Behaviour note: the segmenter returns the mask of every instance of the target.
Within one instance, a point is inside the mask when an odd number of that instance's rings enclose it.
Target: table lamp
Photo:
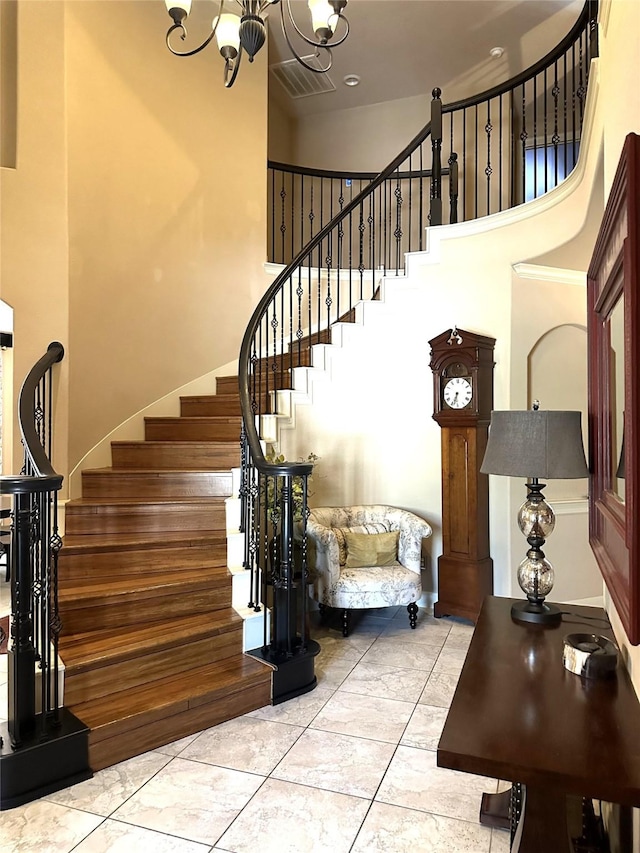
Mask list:
[[[492,411],[488,441],[481,469],[482,473],[527,478],[527,496],[518,513],[518,524],[530,547],[517,572],[518,582],[528,600],[513,604],[511,615],[516,621],[555,625],[561,622],[561,611],[554,605],[546,603],[545,599],[553,586],[554,570],[541,548],[555,526],[555,514],[541,493],[546,484],[539,479],[587,478],[588,472],[583,447],[580,411],[565,411],[540,410],[538,401],[534,401],[533,409],[525,411]]]

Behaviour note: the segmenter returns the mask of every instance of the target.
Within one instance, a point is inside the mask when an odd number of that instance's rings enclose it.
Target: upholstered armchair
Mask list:
[[[343,635],[347,637],[349,629],[349,614],[350,610],[403,605],[407,605],[411,628],[415,628],[418,609],[416,603],[421,595],[421,552],[422,540],[431,536],[432,530],[428,523],[411,512],[385,505],[359,505],[347,507],[321,507],[310,510],[307,527],[310,570],[314,577],[313,596],[322,607],[340,608],[343,612]]]

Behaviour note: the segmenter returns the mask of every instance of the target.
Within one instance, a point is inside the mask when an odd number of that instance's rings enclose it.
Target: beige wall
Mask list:
[[[68,315],[68,244],[65,67],[65,26],[64,5],[56,0],[31,0],[18,5],[18,75],[17,148],[16,169],[1,169],[0,204],[0,297],[14,309],[14,390],[17,394],[28,371],[53,340],[60,340],[66,348],[69,336]],[[68,356],[57,373],[56,443],[53,462],[58,471],[65,472],[68,466],[67,446],[69,361]],[[20,442],[14,441],[13,473],[17,473],[23,464]]]
[[[399,99],[395,101],[303,117],[297,123],[294,152],[294,162],[298,165],[332,170],[379,171],[397,155],[430,119],[430,108],[431,94],[422,96]]]
[[[296,126],[296,121],[286,110],[283,106],[280,98],[272,97],[272,88],[281,84],[275,83],[270,84],[268,111],[268,156],[270,160],[283,163],[295,163],[294,148],[294,142]]]
[[[21,0],[18,7],[18,132],[17,169],[2,171],[2,298],[15,309],[15,387],[52,339],[62,340],[67,351],[60,376],[57,434],[68,441],[53,461],[65,474],[98,440],[134,412],[186,382],[236,358],[247,319],[264,288],[267,130],[266,55],[244,66],[232,91],[222,87],[222,63],[214,47],[191,59],[178,59],[168,52],[163,42],[169,19],[162,4],[139,2]]]
[[[263,289],[262,266],[265,259],[267,118],[266,107],[266,57],[259,54],[252,66],[246,62],[232,90],[222,87],[222,62],[214,47],[186,60],[171,56],[164,44],[164,32],[169,20],[161,3],[127,2],[126,27],[109,0],[67,4],[67,64],[68,98],[71,379],[69,456],[72,465],[107,432],[137,410],[193,378],[235,358],[247,320]]]

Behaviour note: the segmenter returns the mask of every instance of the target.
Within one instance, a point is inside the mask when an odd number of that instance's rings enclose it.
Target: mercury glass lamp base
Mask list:
[[[538,604],[527,600],[514,603],[511,609],[511,616],[514,621],[521,622],[541,624],[550,627],[554,627],[560,624],[562,620],[562,613],[555,605],[542,602]]]

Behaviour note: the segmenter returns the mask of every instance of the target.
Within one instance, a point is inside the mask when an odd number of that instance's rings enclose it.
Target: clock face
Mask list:
[[[456,377],[447,381],[443,394],[444,401],[450,408],[457,409],[465,408],[470,402],[472,398],[472,381],[467,377]]]

